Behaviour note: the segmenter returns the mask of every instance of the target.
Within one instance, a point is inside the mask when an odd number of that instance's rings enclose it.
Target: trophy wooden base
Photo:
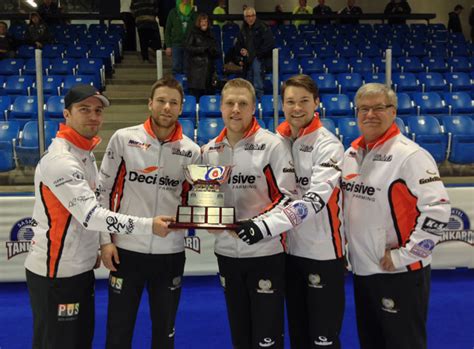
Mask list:
[[[170,229],[188,229],[190,228],[212,230],[236,230],[239,226],[235,222],[235,209],[232,207],[213,207],[191,206],[178,206],[177,215],[177,222],[168,224]]]

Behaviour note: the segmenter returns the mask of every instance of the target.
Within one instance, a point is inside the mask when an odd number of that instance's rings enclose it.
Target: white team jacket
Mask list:
[[[441,230],[446,226],[450,216],[450,205],[448,196],[439,175],[436,163],[428,152],[401,134],[394,123],[380,140],[367,148],[361,136],[355,140],[345,154],[343,166],[344,219],[350,259],[354,273],[358,275],[369,275],[379,273],[387,273],[378,265],[386,249],[390,249],[393,262],[399,273],[419,269],[431,263],[431,253],[440,237]]]
[[[185,165],[190,164],[200,163],[200,147],[183,134],[181,125],[177,122],[175,130],[168,140],[162,142],[157,139],[151,127],[151,118],[143,124],[118,130],[110,139],[99,173],[99,181],[101,197],[100,201],[103,206],[117,212],[148,217],[163,215],[175,216],[179,204],[187,199],[187,193],[191,187],[185,179],[183,169]],[[113,236],[113,240],[117,247],[132,251],[149,254],[170,254],[184,251],[184,230],[171,231],[165,238],[155,235],[147,236],[129,235]],[[101,244],[112,242],[110,234],[102,233],[101,238]]]
[[[33,273],[51,278],[70,277],[93,269],[98,252],[99,244],[99,231],[132,235],[139,233],[152,236],[152,219],[129,216],[114,213],[100,207],[95,195],[96,183],[98,173],[94,156],[92,150],[101,141],[97,136],[92,140],[85,139],[70,127],[61,125],[60,129],[48,150],[37,165],[35,175],[35,201],[33,214],[34,224],[33,229],[34,233],[31,248],[25,262],[25,267]]]
[[[285,120],[277,129],[287,146],[292,149],[293,160],[296,173],[298,193],[298,198],[280,212],[271,215],[260,222],[256,222],[260,229],[272,235],[277,235],[285,231],[289,231],[287,237],[289,254],[317,260],[330,260],[343,257],[345,244],[343,231],[342,196],[340,185],[342,162],[344,151],[342,144],[333,134],[323,127],[316,113],[311,123],[305,128],[300,130],[298,137],[292,142],[290,126]]]
[[[289,150],[275,134],[261,128],[254,118],[251,128],[237,144],[232,149],[226,137],[227,129],[223,130],[220,135],[203,147],[203,163],[214,165],[234,165],[228,183],[222,185],[221,189],[225,194],[225,205],[236,207],[236,220],[246,220],[260,215],[264,216],[274,211],[282,209],[296,193],[296,187],[294,171]],[[239,258],[267,256],[280,253],[285,251],[285,235],[267,238],[253,245],[249,245],[225,231],[216,234],[215,252],[225,256]]]

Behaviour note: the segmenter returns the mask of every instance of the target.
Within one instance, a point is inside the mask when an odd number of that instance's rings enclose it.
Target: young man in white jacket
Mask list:
[[[237,220],[247,220],[257,216],[264,216],[272,212],[281,210],[294,194],[296,188],[294,173],[290,152],[276,135],[261,128],[254,117],[256,99],[254,87],[247,81],[240,78],[228,81],[222,91],[221,110],[225,127],[219,135],[203,147],[203,164],[232,166],[232,173],[227,183],[222,185],[225,206],[234,206]],[[262,347],[283,348],[283,327],[285,259],[285,236],[268,237],[253,245],[248,245],[229,230],[216,234],[215,251],[217,256],[221,282],[224,288],[233,346],[235,348],[255,348]]]
[[[178,118],[182,111],[184,94],[181,86],[177,80],[170,76],[159,80],[152,86],[148,104],[150,115],[143,124],[118,130],[111,138],[101,168],[99,178],[102,202],[105,207],[117,212],[152,217],[158,214],[175,215],[178,205],[187,201],[187,193],[192,186],[185,180],[184,169],[185,165],[200,163],[200,147],[184,134]],[[174,348],[174,326],[181,290],[181,280],[184,270],[185,257],[184,246],[184,230],[173,230],[165,237],[147,236],[112,236],[106,233],[101,234],[101,247],[103,264],[111,271],[109,281],[109,295],[106,348],[131,348],[134,326],[142,293],[145,286],[148,292],[152,325],[152,348]]]
[[[342,325],[345,299],[344,290],[344,236],[342,208],[342,195],[340,187],[341,170],[344,151],[341,142],[329,131],[323,127],[316,110],[319,104],[319,92],[316,84],[309,76],[301,74],[291,77],[283,83],[282,92],[283,109],[286,121],[278,126],[277,131],[287,147],[291,149],[297,182],[298,198],[281,211],[273,214],[260,221],[252,221],[244,222],[238,234],[252,243],[265,236],[277,236],[287,230],[288,251],[286,266],[286,298],[291,348],[312,348],[317,347],[340,348],[339,336]],[[254,235],[250,234],[252,228]]]
[[[65,125],[61,124],[60,129],[52,143],[36,167],[35,175],[34,234],[30,251],[25,261],[26,275],[34,322],[33,347],[46,349],[57,348],[91,348],[94,330],[94,266],[98,263],[99,235],[96,231],[132,236],[140,234],[151,239],[152,232],[164,237],[169,231],[167,227],[171,217],[142,218],[112,212],[100,206],[96,198],[98,175],[93,149],[101,141],[97,134],[102,124],[104,108],[110,104],[107,98],[90,85],[76,85],[66,94],[64,111]]]
[[[360,344],[362,349],[404,348],[421,349],[426,348],[426,324],[429,298],[431,253],[450,217],[450,205],[448,195],[439,175],[436,163],[427,151],[401,134],[395,122],[397,103],[396,94],[385,85],[371,83],[362,86],[356,94],[357,121],[361,134],[345,153],[342,176],[342,188],[344,195],[344,218],[349,250],[349,256],[353,272],[357,323]]]

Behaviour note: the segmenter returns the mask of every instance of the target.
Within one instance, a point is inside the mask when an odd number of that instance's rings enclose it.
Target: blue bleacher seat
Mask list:
[[[332,119],[328,118],[322,118],[320,119],[324,127],[335,135],[337,136],[337,131],[335,123]]]
[[[180,119],[179,122],[181,124],[182,128],[184,134],[192,140],[195,141],[195,126],[194,119]]]
[[[448,67],[444,58],[442,57],[424,57],[422,60],[423,64],[425,68],[428,72],[436,72],[443,73],[448,71]]]
[[[358,48],[359,54],[363,57],[377,57],[381,56],[382,52],[379,46],[375,44],[366,43],[364,44],[359,46]]]
[[[421,91],[421,85],[419,85],[418,81],[414,73],[393,73],[392,77],[392,81],[394,85],[395,92],[416,91]]]
[[[370,74],[364,74],[363,76],[365,84],[366,83],[370,83],[372,82],[385,84],[385,74],[383,73],[372,73]]]
[[[59,119],[63,119],[63,111],[65,107],[64,102],[64,96],[52,96],[47,99],[45,110],[45,118]]]
[[[445,73],[444,76],[449,86],[449,90],[453,92],[458,91],[465,91],[474,90],[471,83],[470,78],[468,74],[464,72],[452,72],[450,73]]]
[[[24,64],[24,60],[19,58],[15,59],[16,58],[5,58],[7,59],[0,60],[0,75],[5,75],[3,76],[12,75],[20,75]]]
[[[341,94],[326,94],[321,96],[321,101],[323,112],[324,117],[339,117],[354,116],[354,112],[352,103],[347,95]]]
[[[274,117],[269,117],[264,119],[266,121],[267,129],[270,131],[275,133],[275,128],[276,130],[274,123]],[[278,123],[277,128],[278,126],[278,125],[285,121],[285,118],[283,117],[279,117],[278,119]]]
[[[396,117],[395,120],[395,122],[400,130],[400,131],[403,135],[407,135],[406,125],[405,124],[402,118],[398,117]]]
[[[471,68],[469,61],[467,57],[451,57],[447,59],[447,63],[451,72],[469,72]]]
[[[348,61],[344,58],[340,58],[332,57],[334,58],[329,58],[325,60],[324,59],[324,64],[328,73],[336,74],[343,73],[348,73],[349,71],[349,65]]]
[[[341,118],[337,120],[339,132],[339,136],[341,137],[341,142],[346,150],[354,140],[360,136],[360,132],[355,118]]]
[[[33,84],[34,78],[28,75],[22,76],[8,76],[5,83],[5,93],[9,95],[30,95],[30,90]]]
[[[345,44],[340,45],[337,47],[337,51],[342,58],[349,58],[347,59],[358,57],[357,47],[356,45],[351,43],[347,44],[343,43]]]
[[[352,72],[355,73],[367,74],[373,72],[373,64],[371,59],[367,57],[358,57],[356,58],[352,58],[349,63],[352,69]]]
[[[0,115],[3,117],[0,117],[0,120],[6,120],[8,117],[9,112],[11,108],[12,101],[10,97],[11,96],[1,95],[0,96]]]
[[[336,80],[334,75],[329,73],[325,74],[311,74],[311,78],[314,80],[318,87],[321,94],[330,93],[338,93],[338,88]]]
[[[469,55],[469,51],[468,47],[465,42],[456,42],[458,43],[453,43],[449,45],[448,46],[448,50],[451,56],[464,57],[470,56]]]
[[[408,115],[415,115],[417,114],[417,110],[414,105],[410,97],[407,93],[397,93],[397,100],[398,104],[397,109],[397,115],[405,116]]]
[[[38,129],[38,121],[30,121],[25,124],[23,129],[21,138],[15,147],[15,149],[18,159],[19,164],[23,166],[35,166],[39,160],[40,157],[39,152]],[[58,129],[58,123],[54,121],[50,121],[46,120],[44,124],[45,144],[45,149],[51,144],[52,138],[54,138]]]
[[[106,73],[112,73],[114,64],[115,64],[115,57],[114,46],[109,44],[106,44],[102,45],[92,46],[89,55],[90,58],[100,58],[104,61],[105,69]]]
[[[94,77],[94,84],[97,88],[102,90],[105,86],[105,67],[101,59],[97,58],[84,58],[77,61],[77,69],[76,73],[79,75],[90,75]]]
[[[220,95],[204,95],[200,97],[199,106],[199,118],[202,119],[211,117],[214,118],[220,118],[221,114],[220,109],[221,98]]]
[[[407,56],[411,56],[424,57],[426,54],[426,48],[424,44],[425,43],[411,43],[403,47],[404,51]]]
[[[361,74],[357,73],[343,73],[337,75],[337,80],[338,84],[340,87],[341,93],[350,95],[354,93],[361,87],[363,83]]]
[[[64,76],[58,75],[49,75],[47,76],[43,76],[43,93],[45,97],[45,101],[48,97],[56,95],[57,96],[61,94],[61,89],[64,78]],[[35,96],[37,95],[36,86],[37,88],[36,81],[33,85],[31,94]]]
[[[314,55],[313,49],[312,47],[308,45],[295,43],[291,50],[296,58],[300,59],[304,57],[312,58]]]
[[[414,56],[410,56],[412,57],[399,57],[397,61],[400,68],[402,72],[421,72],[425,70],[419,58]]]
[[[88,84],[93,85],[94,83],[94,79],[92,76],[88,75],[67,75],[64,80],[62,94],[66,94],[74,85],[79,84]]]
[[[26,59],[22,73],[24,75],[36,75],[36,62],[35,58],[31,58],[27,60]],[[50,60],[47,58],[42,58],[43,75],[46,75],[48,69],[50,65]]]
[[[261,114],[262,118],[273,117],[274,108],[273,107],[273,96],[271,95],[263,95],[261,101],[260,100],[261,110]],[[278,114],[279,116],[283,115],[282,107],[282,103],[281,96],[279,96],[278,109]]]
[[[417,73],[417,77],[422,87],[423,92],[438,91],[448,91],[449,87],[441,74],[442,73],[431,72],[427,72],[429,73],[423,72],[425,73]]]
[[[310,75],[314,73],[324,73],[325,71],[324,65],[321,59],[317,58],[311,58],[305,57],[300,60],[300,64],[302,69],[302,72],[305,74]]]
[[[180,117],[183,118],[188,118],[192,120],[196,120],[197,116],[197,102],[195,96],[191,95],[185,95],[184,97],[183,104],[183,108],[182,113]]]
[[[474,121],[467,116],[442,116],[442,121],[445,131],[450,135],[450,152],[448,160],[453,163],[460,164],[470,164],[474,163]]]
[[[373,60],[374,71],[378,73],[381,73],[386,71],[386,58],[382,57],[374,57]],[[396,64],[395,60],[392,60],[391,69],[392,72],[400,72],[400,68],[398,64]]]
[[[427,54],[431,57],[446,58],[447,56],[447,49],[445,44],[441,43],[432,43],[428,45],[427,46]]]
[[[334,47],[326,45],[325,45],[316,49],[315,47],[314,50],[317,58],[319,58],[323,60],[327,58],[337,57],[337,54]]]
[[[37,97],[35,96],[18,96],[13,103],[9,118],[14,120],[18,120],[22,126],[28,121],[33,119],[37,119],[38,110]]]
[[[20,126],[18,122],[14,121],[0,121],[0,172],[4,172],[12,170],[16,167],[14,156],[14,143],[18,137]]]
[[[299,72],[299,64],[297,59],[296,58],[286,57],[281,57],[283,58],[279,60],[279,70],[280,74],[298,74]]]
[[[4,87],[5,77],[0,75],[0,96],[6,95],[5,94]]]
[[[444,93],[443,96],[446,103],[450,109],[450,114],[474,114],[474,102],[471,97],[467,92],[453,92],[449,93]]]
[[[47,44],[43,47],[42,56],[44,58],[48,58],[52,59],[57,58],[62,58],[63,55],[65,51],[65,47],[61,44]]]
[[[212,139],[218,136],[224,127],[224,124],[222,118],[201,118],[198,123],[197,134],[197,144],[202,145],[208,143]]]
[[[427,115],[425,116],[412,116],[407,119],[408,129],[414,141],[429,152],[433,157],[437,163],[442,163],[446,158],[448,142],[448,138],[442,131],[438,120],[432,116]]]
[[[442,99],[438,93],[434,92],[429,92],[421,93],[417,92],[411,94],[413,101],[415,105],[418,109],[418,114],[448,114],[449,110]]]
[[[55,58],[57,59],[52,59],[50,62],[50,67],[48,71],[49,76],[50,75],[71,75],[75,74],[75,72],[77,64],[76,60],[72,58]]]
[[[185,92],[186,94],[187,90],[187,78],[185,74],[176,74],[175,73],[174,78],[179,81]]]
[[[35,56],[35,46],[27,45],[22,45],[18,47],[18,49],[16,55],[17,58],[25,58],[23,59],[34,58]]]

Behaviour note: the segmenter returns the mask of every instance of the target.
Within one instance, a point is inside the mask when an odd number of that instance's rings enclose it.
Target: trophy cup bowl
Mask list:
[[[176,229],[186,229],[193,228],[211,230],[234,230],[239,227],[235,223],[235,207],[224,207],[224,193],[220,191],[220,186],[228,180],[231,172],[232,166],[225,166],[203,165],[192,164],[184,166],[184,172],[186,180],[194,186],[188,193],[188,205],[179,205],[177,209],[176,222],[169,224],[169,228]]]

